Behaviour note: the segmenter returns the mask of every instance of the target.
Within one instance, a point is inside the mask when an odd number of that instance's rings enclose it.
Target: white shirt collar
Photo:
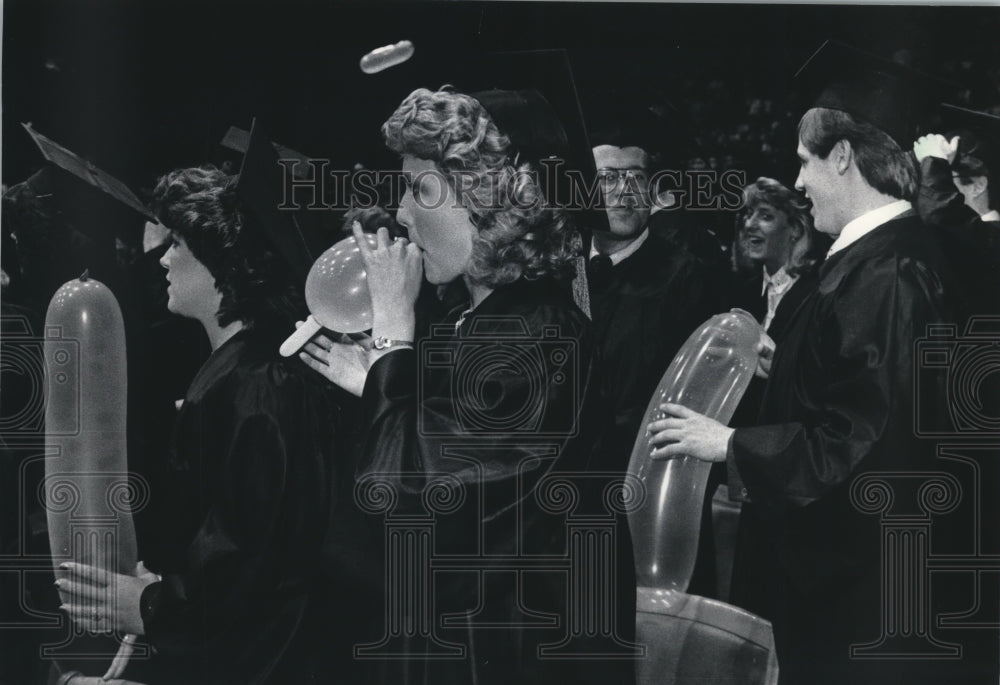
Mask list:
[[[762,295],[767,294],[767,312],[763,324],[764,330],[768,330],[775,316],[777,308],[784,296],[798,279],[798,276],[790,276],[783,265],[774,275],[769,275],[764,267]]]
[[[762,267],[763,273],[762,289],[761,294],[764,295],[768,290],[769,284],[773,291],[783,292],[798,279],[790,275],[786,270],[785,266],[783,266],[772,275],[768,274],[766,267]]]
[[[623,248],[607,256],[611,259],[612,264],[616,266],[625,259],[635,253],[649,237],[649,230],[648,226],[636,239]],[[592,258],[600,253],[592,243],[592,245],[589,257]]]
[[[1000,221],[1000,212],[997,210],[990,210],[990,211],[980,216],[982,221]]]
[[[828,257],[850,245],[883,224],[891,220],[912,208],[911,202],[904,200],[898,200],[868,212],[854,219],[845,226],[827,253]]]

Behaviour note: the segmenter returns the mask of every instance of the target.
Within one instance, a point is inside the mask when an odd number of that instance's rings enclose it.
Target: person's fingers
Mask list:
[[[310,342],[314,343],[316,345],[325,350],[329,350],[332,346],[334,342],[331,338],[322,333],[318,333],[317,335],[312,338]]]
[[[659,406],[661,410],[673,416],[683,418],[689,418],[697,416],[699,415],[695,412],[682,405],[673,403],[664,403]]]
[[[321,362],[326,362],[330,347],[323,347],[312,341],[310,341],[300,350]]]
[[[656,448],[650,452],[650,457],[655,460],[659,460],[673,458],[686,455],[687,449],[680,443],[673,443]]]
[[[650,445],[661,446],[676,443],[682,440],[683,436],[682,430],[674,429],[667,429],[656,432],[650,435],[649,440]]]
[[[370,247],[366,236],[359,222],[356,221],[352,223],[352,232],[363,260],[366,264],[371,257],[372,253],[372,249]]]
[[[72,579],[62,579],[56,581],[56,585],[62,593],[64,593],[77,602],[85,601],[92,602],[96,599],[103,596],[107,591],[106,587],[77,581]]]
[[[376,231],[376,237],[377,249],[380,250],[388,249],[390,242],[388,228],[382,227]]]
[[[358,333],[343,334],[343,339],[340,341],[346,344],[353,344],[365,351],[371,348],[372,337],[364,332],[356,332]]]
[[[329,369],[328,365],[325,364],[303,352],[299,354],[299,359],[308,366],[322,375],[326,378]]]
[[[108,669],[101,679],[107,681],[119,677],[123,673],[134,650],[135,635],[126,635],[123,639],[123,643]]]
[[[108,585],[109,575],[107,571],[93,566],[71,562],[65,562],[60,565],[60,569],[68,571],[71,578],[84,581],[102,587]]]
[[[647,430],[651,433],[655,433],[667,429],[677,429],[682,427],[685,420],[678,418],[668,418],[656,420],[648,424]]]
[[[86,631],[98,633],[111,632],[113,627],[106,605],[101,606],[74,604],[64,604],[60,608],[65,611],[74,622]]]

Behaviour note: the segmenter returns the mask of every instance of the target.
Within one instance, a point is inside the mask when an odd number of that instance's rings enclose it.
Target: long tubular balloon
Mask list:
[[[60,563],[68,561],[93,565],[118,573],[133,574],[137,560],[137,547],[131,511],[144,495],[128,477],[126,450],[126,352],[123,319],[116,299],[105,285],[84,275],[63,285],[54,295],[47,310],[44,348],[47,374],[46,425],[47,450],[59,453],[46,459],[45,499],[52,558],[57,570]]]
[[[685,592],[690,581],[696,558],[705,491],[711,463],[687,456],[668,460],[652,460],[646,427],[651,421],[665,417],[659,405],[666,402],[679,404],[724,423],[730,420],[755,371],[757,360],[755,347],[763,330],[751,315],[739,309],[713,317],[689,337],[664,374],[649,404],[631,455],[628,472],[643,482],[646,495],[643,504],[628,515],[632,535],[638,587]]]

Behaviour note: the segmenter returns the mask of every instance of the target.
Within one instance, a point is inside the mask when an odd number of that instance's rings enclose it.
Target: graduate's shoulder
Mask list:
[[[244,341],[238,360],[226,380],[227,390],[235,399],[238,406],[247,412],[281,405],[290,406],[306,401],[327,403],[332,400],[330,383],[308,368],[295,356],[287,358],[280,355],[272,336],[255,336],[251,333]]]
[[[698,256],[685,244],[668,240],[656,232],[652,232],[636,253],[623,262],[640,275],[645,274],[660,283],[674,276],[701,276],[707,274],[707,267],[703,260]]]
[[[893,278],[907,272],[939,273],[946,269],[944,260],[929,228],[916,215],[908,214],[902,217],[883,224],[843,250],[843,254],[835,254],[828,258],[828,263],[822,271],[822,290],[830,290],[831,286],[842,285],[850,277],[864,279]]]
[[[551,278],[543,278],[535,280],[522,279],[500,287],[476,311],[476,330],[489,334],[495,327],[499,333],[512,331],[515,324],[530,337],[540,337],[551,333],[553,327],[557,328],[561,336],[578,337],[589,334],[591,326],[590,321],[573,299],[572,291],[568,283]]]
[[[903,303],[909,308],[921,302],[936,309],[947,308],[955,288],[953,272],[942,256],[927,226],[915,216],[907,215],[882,225],[844,250],[845,254],[832,256],[833,263],[822,269],[819,290],[821,296],[834,299],[849,307],[861,307],[877,311],[879,302],[892,300]]]

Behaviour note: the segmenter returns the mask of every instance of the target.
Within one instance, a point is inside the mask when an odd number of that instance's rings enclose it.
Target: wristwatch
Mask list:
[[[411,348],[414,342],[405,340],[390,339],[383,336],[379,336],[374,338],[372,342],[372,349],[381,351],[396,347],[406,346]]]

